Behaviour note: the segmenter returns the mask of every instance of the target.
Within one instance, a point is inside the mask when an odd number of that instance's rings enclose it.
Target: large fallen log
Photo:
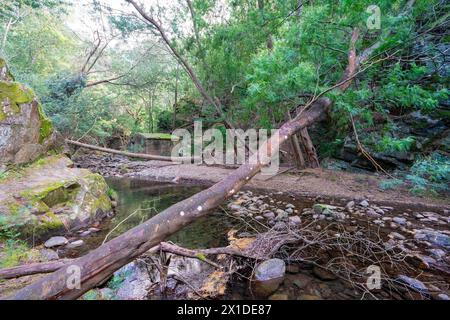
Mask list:
[[[207,214],[228,198],[232,196],[267,164],[274,152],[278,152],[279,146],[296,132],[325,117],[327,109],[332,105],[330,99],[324,98],[314,103],[308,111],[303,114],[302,118],[293,120],[286,123],[269,139],[262,146],[249,160],[224,179],[211,187],[192,196],[170,207],[138,226],[128,231],[58,270],[17,292],[11,299],[74,299],[79,297],[85,292],[108,279],[119,268],[131,261],[162,241],[169,236],[200,217]],[[74,278],[74,270],[78,270],[80,284],[78,288],[69,285]]]
[[[196,159],[193,157],[174,157],[155,155],[138,153],[134,153],[123,151],[107,148],[97,146],[83,143],[74,140],[66,139],[65,142],[69,144],[84,148],[103,152],[108,153],[120,155],[133,158],[137,158],[149,160],[172,161],[176,163],[180,162],[178,163],[194,160]]]

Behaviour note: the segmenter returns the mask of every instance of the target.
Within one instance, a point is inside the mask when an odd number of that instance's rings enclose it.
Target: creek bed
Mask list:
[[[108,183],[119,195],[115,215],[98,226],[99,231],[82,238],[85,244],[78,248],[69,250],[63,248],[59,250],[60,256],[69,257],[77,257],[101,245],[105,239],[109,240],[140,224],[170,206],[204,189],[204,187],[196,185],[178,185],[128,178],[107,178]],[[228,234],[231,229],[237,230],[237,234],[254,233],[258,226],[253,217],[248,219],[233,215],[226,202],[222,207],[190,224],[167,239],[183,247],[195,249],[228,246]],[[284,281],[275,294],[276,299],[362,299],[364,292],[357,290],[350,284],[337,278],[324,280],[314,272],[312,266],[298,265],[292,264],[289,269]],[[302,215],[302,227],[311,223],[317,228],[317,224],[328,225],[327,221],[313,221],[310,215],[303,215],[303,211],[308,210],[316,203],[325,203],[340,206],[345,206],[345,200],[321,199],[296,196],[287,193],[251,190],[247,189],[246,194],[253,199],[263,199],[262,203],[283,207],[288,203],[294,205],[296,209],[294,215]],[[253,299],[252,295],[249,291],[249,283],[245,277],[240,277],[235,275],[229,284],[227,292],[222,299]],[[375,230],[385,239],[391,230],[387,227],[382,227],[371,224],[365,215],[348,219],[343,223],[348,229],[369,230]],[[418,208],[404,206],[395,208],[384,216],[397,216],[405,212],[411,212]],[[391,292],[380,292],[377,297],[383,299],[402,299],[402,296]],[[164,296],[159,294],[148,298],[163,298],[176,299],[175,295]],[[448,229],[448,225],[437,225],[435,229]],[[439,282],[448,282],[440,277]],[[233,199],[228,204],[234,203],[237,199]],[[80,238],[79,234],[73,236]],[[363,263],[358,267],[364,267]]]

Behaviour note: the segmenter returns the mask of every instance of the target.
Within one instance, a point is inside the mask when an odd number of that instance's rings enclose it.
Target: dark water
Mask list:
[[[71,252],[66,252],[66,256],[74,257],[85,253],[101,245],[103,241],[112,239],[147,220],[172,205],[202,190],[200,186],[178,186],[171,184],[152,182],[123,178],[118,179],[108,178],[107,183],[118,193],[118,204],[113,217],[104,221],[100,227],[101,231],[83,238],[86,245]],[[233,228],[239,229],[244,228],[237,219],[227,215],[218,209],[206,217],[202,217],[173,235],[166,240],[187,248],[201,248],[218,247],[228,245],[227,236],[228,231]]]

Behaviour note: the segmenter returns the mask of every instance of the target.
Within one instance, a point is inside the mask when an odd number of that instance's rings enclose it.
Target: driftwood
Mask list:
[[[155,155],[138,153],[134,153],[123,151],[107,148],[97,146],[83,143],[76,141],[71,140],[66,138],[65,142],[72,145],[98,151],[125,156],[127,157],[144,159],[149,160],[172,161],[176,163],[178,162],[180,163],[184,161],[190,161],[196,158],[190,157],[174,157]]]

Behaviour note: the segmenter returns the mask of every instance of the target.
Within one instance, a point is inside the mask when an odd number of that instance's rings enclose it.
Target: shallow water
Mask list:
[[[101,245],[103,241],[112,239],[140,224],[172,205],[204,189],[198,186],[180,186],[164,183],[158,183],[126,178],[108,178],[107,183],[118,193],[118,204],[113,217],[104,221],[100,227],[101,231],[83,238],[86,245],[75,250],[66,252],[65,256],[72,257],[81,255]],[[227,233],[231,228],[243,228],[239,221],[218,209],[207,217],[203,217],[166,239],[186,248],[203,248],[227,246]]]

